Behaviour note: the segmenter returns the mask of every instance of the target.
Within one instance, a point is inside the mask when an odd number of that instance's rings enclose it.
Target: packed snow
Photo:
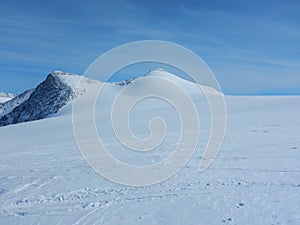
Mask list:
[[[299,131],[300,97],[267,97],[225,96],[228,117],[226,134],[223,145],[216,159],[209,169],[200,174],[198,167],[206,143],[209,137],[210,117],[208,105],[197,85],[168,74],[169,78],[183,87],[188,87],[187,91],[195,101],[197,109],[200,113],[201,134],[198,148],[191,160],[178,174],[166,181],[158,184],[144,187],[133,187],[116,184],[101,177],[84,161],[74,139],[72,123],[72,103],[67,104],[56,114],[42,120],[18,124],[0,128],[0,224],[131,224],[145,224],[149,225],[176,224],[300,224],[300,135]],[[167,124],[168,134],[162,145],[156,150],[143,154],[133,152],[121,146],[114,135],[110,122],[110,108],[115,97],[123,87],[113,84],[107,84],[97,102],[95,110],[97,128],[99,135],[111,153],[119,159],[128,163],[146,165],[160,161],[167,157],[178,142],[180,123],[178,116],[171,106],[159,99],[147,99],[140,102],[132,112],[130,123],[134,134],[141,137],[147,137],[147,127],[149,120],[154,116],[161,116]],[[99,82],[83,78],[84,93],[77,97],[82,99],[82,114],[86,113],[85,100],[96,93]],[[133,86],[129,93],[133,95],[144,87]],[[142,80],[139,85],[149,85]],[[211,89],[212,94],[220,94],[216,91]],[[82,129],[87,129],[83,120]],[[158,75],[163,75],[164,71],[160,71]]]

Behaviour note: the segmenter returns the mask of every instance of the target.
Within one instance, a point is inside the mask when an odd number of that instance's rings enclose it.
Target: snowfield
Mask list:
[[[202,94],[196,91],[195,84],[175,78],[173,79],[186,88],[195,101],[200,114],[201,133],[198,148],[191,160],[179,173],[167,181],[154,185],[143,187],[133,187],[116,184],[104,179],[88,166],[77,147],[73,133],[72,120],[72,103],[67,104],[58,113],[41,120],[2,127],[0,129],[0,224],[100,224],[111,225],[126,224],[130,225],[137,224],[155,225],[166,224],[184,224],[188,225],[213,224],[300,224],[300,119],[300,96],[285,96],[287,97],[225,96],[228,120],[225,139],[217,158],[208,170],[200,173],[198,167],[209,133],[210,119],[208,111],[204,109],[207,104]],[[145,154],[135,153],[121,146],[113,134],[110,123],[110,105],[114,97],[122,87],[115,84],[108,84],[103,93],[103,98],[98,100],[96,108],[96,121],[99,134],[107,147],[115,157],[129,163],[145,165],[160,161],[170,154],[178,141],[178,131],[180,127],[177,114],[172,107],[162,101],[149,99],[141,102],[132,112],[132,130],[138,136],[147,137],[147,125],[151,117],[158,115],[164,118],[168,127],[168,136],[158,150]],[[84,78],[85,89],[78,98],[88,98],[90,88],[98,82]],[[78,87],[78,78],[65,77],[65,82],[71,82],[74,87]],[[210,94],[220,94],[213,89]],[[85,113],[84,104],[81,113]],[[132,90],[133,94],[140,89]]]

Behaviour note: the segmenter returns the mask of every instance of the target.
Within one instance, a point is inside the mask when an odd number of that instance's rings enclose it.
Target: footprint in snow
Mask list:
[[[228,220],[223,219],[225,220],[222,220],[223,223],[232,221],[234,219],[231,218],[226,219]]]
[[[1,188],[0,189],[0,195],[5,193],[7,191],[5,189]]]
[[[25,212],[16,212],[16,214],[15,212],[16,216],[25,216],[29,213]]]
[[[243,207],[245,204],[241,202],[242,203],[238,203],[237,205],[237,208]]]

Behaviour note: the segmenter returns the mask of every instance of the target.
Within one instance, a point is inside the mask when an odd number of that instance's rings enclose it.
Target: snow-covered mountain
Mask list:
[[[30,89],[26,91],[16,96],[15,96],[9,100],[5,102],[1,103],[0,104],[0,118],[1,118],[5,115],[11,112],[14,108],[18,106],[22,103],[28,99],[34,90],[35,89]]]
[[[10,93],[0,92],[0,104],[8,101],[14,98],[16,96],[14,94]]]
[[[34,89],[28,90],[23,93],[4,103],[0,104],[0,126],[4,126],[23,122],[36,120],[44,118],[49,115],[57,112],[61,108],[73,99],[77,94],[77,88],[82,78],[83,77],[78,75],[65,73],[59,71],[55,71],[48,75],[45,81],[40,84]]]
[[[10,100],[0,104],[0,126],[6,126],[11,124],[15,124],[23,122],[32,121],[44,118],[51,114],[56,113],[64,106],[71,102],[77,95],[83,92],[83,90],[78,90],[81,80],[85,83],[86,88],[88,89],[89,84],[97,82],[102,83],[99,81],[91,80],[80,75],[58,71],[54,71],[47,76],[46,80],[33,89],[28,90]],[[111,90],[107,92],[108,97],[122,89],[122,86],[126,86],[132,84],[136,81],[139,81],[139,86],[132,85],[131,91],[134,93],[139,91],[147,86],[149,88],[154,87],[164,89],[164,85],[160,84],[159,78],[156,82],[149,83],[146,78],[151,76],[154,77],[162,77],[167,78],[186,90],[193,95],[198,95],[201,97],[201,91],[199,95],[199,86],[196,84],[178,77],[162,69],[155,69],[157,70],[150,71],[145,75],[141,77],[136,77],[120,82],[115,83],[116,85],[112,83],[108,85]],[[201,88],[206,90],[207,93],[214,94],[222,94],[212,88],[201,85]]]

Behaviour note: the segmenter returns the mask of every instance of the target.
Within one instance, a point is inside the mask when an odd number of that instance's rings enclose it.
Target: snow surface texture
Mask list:
[[[170,224],[300,224],[300,154],[300,136],[299,131],[300,97],[236,97],[226,96],[228,119],[227,131],[223,146],[216,160],[208,170],[202,173],[197,171],[202,152],[209,135],[209,113],[204,110],[205,100],[201,94],[194,89],[194,84],[174,78],[181,86],[189,85],[189,92],[196,103],[197,108],[201,113],[201,136],[199,146],[192,159],[178,174],[165,182],[145,187],[129,187],[116,184],[106,180],[94,172],[83,159],[75,143],[72,127],[72,103],[67,104],[56,114],[49,118],[0,128],[0,217],[0,224],[143,224],[151,225]],[[168,104],[158,100],[146,100],[139,103],[132,113],[131,125],[134,133],[142,137],[147,136],[147,126],[149,119],[158,114],[164,118],[168,127],[168,135],[161,147],[145,156],[122,148],[115,138],[108,119],[110,115],[109,105],[122,86],[113,84],[105,88],[96,106],[96,122],[99,135],[104,135],[103,141],[114,156],[129,163],[146,164],[162,160],[170,153],[178,141],[178,117]],[[83,80],[86,93],[77,97],[82,99],[89,95],[89,89],[98,83],[84,78]],[[84,104],[81,113],[85,113]]]

